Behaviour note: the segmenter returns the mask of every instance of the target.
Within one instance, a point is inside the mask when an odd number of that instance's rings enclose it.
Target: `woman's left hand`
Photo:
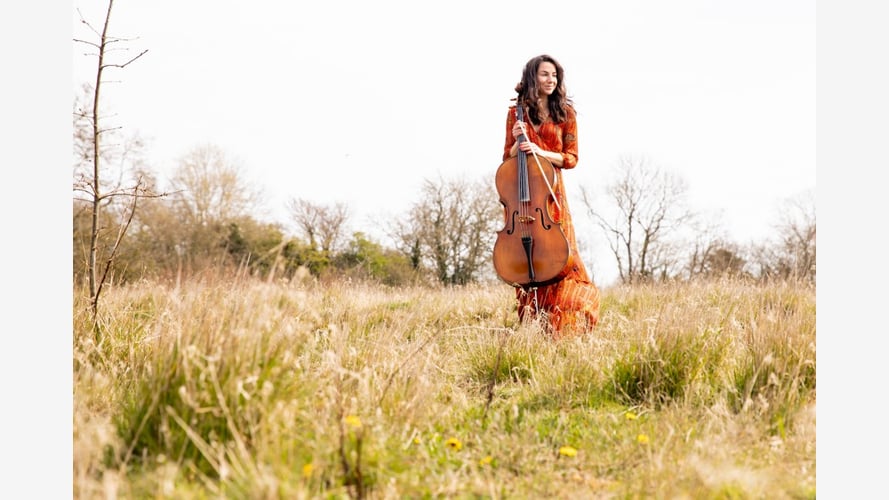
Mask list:
[[[544,151],[534,143],[530,141],[524,141],[519,145],[519,149],[526,153],[535,154],[539,155]]]

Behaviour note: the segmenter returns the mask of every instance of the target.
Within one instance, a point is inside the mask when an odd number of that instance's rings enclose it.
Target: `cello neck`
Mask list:
[[[530,202],[530,190],[527,169],[527,160],[526,153],[518,148],[517,165],[518,163],[518,200],[522,202]],[[523,116],[523,108],[520,102],[517,102],[516,111],[518,121],[524,122]],[[527,140],[524,133],[517,138],[518,145],[520,145]]]

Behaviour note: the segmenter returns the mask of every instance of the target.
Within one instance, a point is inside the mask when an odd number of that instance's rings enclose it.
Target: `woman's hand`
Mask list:
[[[526,153],[540,155],[544,152],[541,148],[534,143],[530,141],[526,140],[519,144],[519,149]]]
[[[517,139],[521,136],[524,132],[522,127],[524,127],[524,123],[521,121],[516,121],[512,128],[512,133],[514,138]]]
[[[527,140],[518,145],[519,149],[525,152],[548,160],[554,165],[552,166],[561,168],[563,164],[563,158],[561,154],[556,152],[551,152],[543,149],[535,143]]]

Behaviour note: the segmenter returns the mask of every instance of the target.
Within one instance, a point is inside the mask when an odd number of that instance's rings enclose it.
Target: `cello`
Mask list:
[[[498,232],[493,251],[493,262],[495,270],[501,279],[513,286],[528,289],[557,282],[567,275],[573,265],[573,258],[568,241],[559,222],[553,220],[551,207],[559,205],[552,188],[555,178],[555,170],[550,160],[532,154],[536,168],[528,168],[527,153],[519,149],[517,156],[507,159],[498,168],[494,180],[504,209],[504,227]],[[523,112],[521,104],[517,102],[516,111],[518,120],[523,122]],[[520,145],[527,140],[524,133],[517,138]]]

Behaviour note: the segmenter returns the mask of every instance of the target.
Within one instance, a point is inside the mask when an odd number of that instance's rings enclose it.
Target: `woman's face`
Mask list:
[[[542,62],[539,66],[537,72],[537,81],[540,97],[551,95],[558,83],[558,77],[554,64],[547,62]]]

